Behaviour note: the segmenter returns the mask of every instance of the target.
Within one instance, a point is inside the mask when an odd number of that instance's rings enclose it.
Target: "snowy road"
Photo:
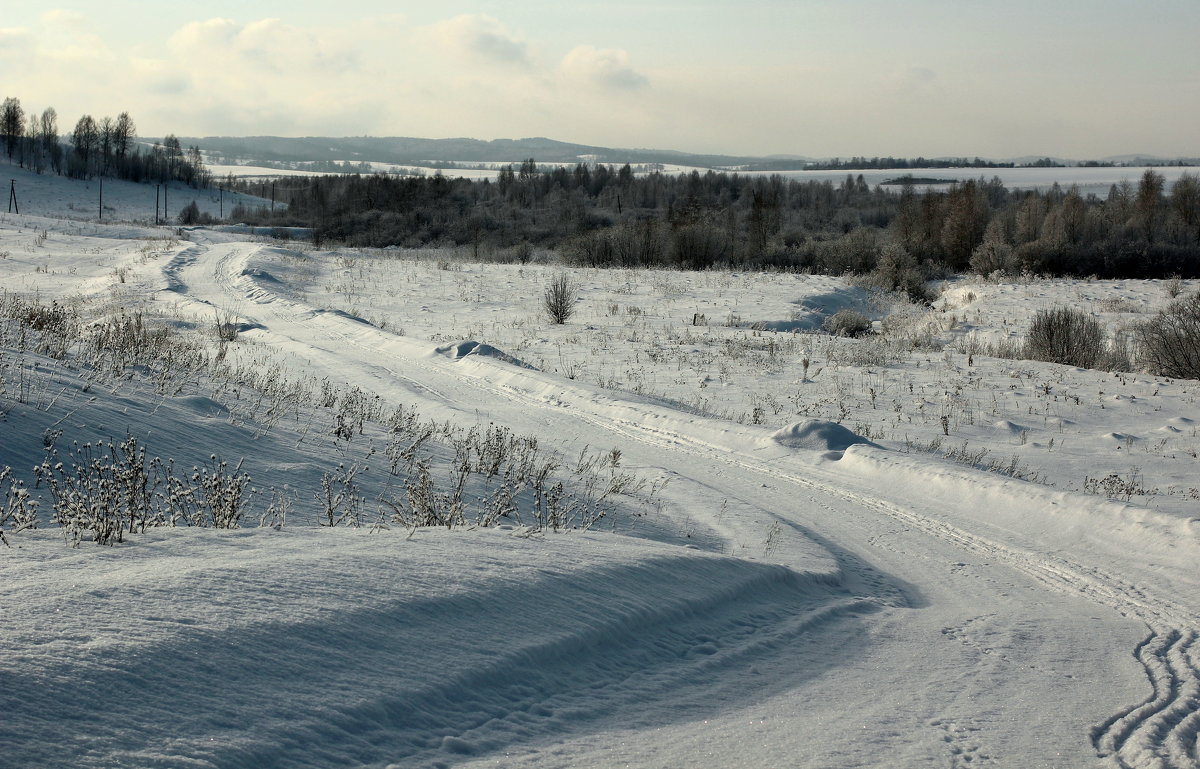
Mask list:
[[[624,640],[609,675],[594,671],[553,695],[585,709],[590,689],[604,688],[610,705],[590,717],[492,745],[555,745],[555,750],[508,754],[503,765],[654,765],[693,755],[695,765],[752,766],[1198,766],[1200,586],[1196,577],[1196,524],[1147,518],[1128,521],[1118,506],[972,473],[859,444],[835,454],[787,448],[760,428],[718,422],[479,356],[453,360],[424,343],[386,333],[356,318],[311,306],[287,286],[286,268],[272,249],[255,244],[203,242],[203,238],[166,266],[167,289],[204,305],[234,310],[247,324],[246,338],[292,356],[311,373],[359,386],[438,418],[494,420],[521,432],[558,437],[565,448],[619,446],[628,466],[669,478],[668,503],[694,517],[698,540],[729,554],[788,566],[797,581],[724,603],[719,611]],[[668,662],[629,663],[677,632],[702,645],[744,647],[708,667],[689,663],[668,675]],[[638,678],[649,669],[659,690],[647,691]],[[744,752],[747,739],[762,747]],[[495,754],[477,760],[493,766]]]

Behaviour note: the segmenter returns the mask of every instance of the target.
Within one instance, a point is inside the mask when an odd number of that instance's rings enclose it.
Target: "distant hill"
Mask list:
[[[783,171],[802,170],[813,164],[827,164],[832,159],[780,154],[761,157],[690,153],[674,150],[613,148],[564,142],[544,137],[486,140],[466,138],[431,139],[408,137],[281,137],[274,136],[229,137],[178,137],[183,146],[197,146],[210,157],[222,157],[231,160],[279,163],[336,161],[388,163],[429,167],[441,164],[470,164],[519,163],[532,157],[541,163],[597,162],[609,165],[634,165],[659,164],[723,170],[756,171]],[[1128,155],[1102,159],[1116,165],[1159,165],[1174,164],[1180,161],[1141,155]],[[1033,155],[996,161],[1018,165],[1034,165],[1042,161],[1065,166],[1078,165],[1079,161],[1062,158]],[[835,159],[846,170],[873,167],[868,164],[856,166],[851,158]],[[931,158],[934,164],[966,158]],[[1196,159],[1191,159],[1184,164],[1196,164]]]
[[[756,166],[779,162],[755,157],[693,154],[669,150],[639,149],[618,149],[562,142],[542,137],[485,141],[466,138],[429,139],[405,137],[256,137],[180,137],[183,146],[199,146],[204,152],[239,159],[293,162],[316,161],[364,161],[421,165],[443,162],[476,163],[518,163],[529,158],[542,162],[578,162],[584,159],[613,165],[659,163],[714,168]]]

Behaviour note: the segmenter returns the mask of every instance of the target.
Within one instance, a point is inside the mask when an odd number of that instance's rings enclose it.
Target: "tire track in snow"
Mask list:
[[[1144,591],[1120,577],[1061,558],[1058,563],[1042,554],[1004,545],[880,499],[863,496],[773,465],[768,469],[704,441],[678,433],[669,433],[633,420],[604,418],[573,408],[573,416],[630,439],[699,456],[720,455],[723,461],[777,481],[784,480],[876,511],[964,549],[1003,562],[1052,589],[1065,593],[1082,595],[1099,604],[1146,622],[1150,635],[1146,641],[1169,639],[1162,643],[1142,642],[1133,655],[1143,667],[1154,692],[1147,701],[1123,710],[1108,721],[1092,730],[1092,743],[1101,757],[1112,757],[1122,769],[1146,766],[1164,769],[1195,769],[1199,764],[1197,742],[1200,731],[1200,674],[1194,662],[1195,632],[1182,629],[1200,624],[1191,612],[1172,602],[1147,596]],[[515,388],[495,387],[497,391],[537,406],[545,403]],[[834,509],[813,496],[813,500],[832,513]]]
[[[338,344],[378,354],[379,350],[367,347],[340,329],[350,323],[356,332],[368,328],[379,334],[387,334],[366,321],[342,312],[318,308],[282,295],[268,287],[271,280],[248,272],[246,266],[255,248],[245,248],[249,244],[237,243],[219,255],[216,264],[212,266],[212,277],[218,288],[237,306],[244,307],[246,302],[261,307],[269,306],[277,319],[286,324],[317,323],[326,337],[336,340]],[[468,409],[459,400],[394,367],[358,359],[357,364],[372,369],[375,377],[403,381],[412,389],[431,399],[454,405],[460,409]],[[212,306],[214,301],[189,294],[179,274],[182,270],[200,267],[200,257],[212,251],[206,244],[198,244],[172,261],[176,280],[188,297]],[[274,320],[264,323],[257,319],[247,319],[251,327],[267,330],[277,325]],[[305,341],[276,328],[274,332],[286,338]],[[329,355],[342,357],[336,349],[322,349]],[[284,318],[285,313],[297,319]]]
[[[563,638],[501,657],[494,666],[478,669],[398,701],[390,692],[337,716],[352,725],[382,714],[411,730],[417,722],[429,733],[445,735],[432,745],[392,747],[387,759],[422,763],[453,755],[488,754],[514,743],[531,730],[555,734],[576,731],[611,713],[643,712],[656,719],[677,691],[696,701],[699,686],[734,698],[747,696],[746,670],[759,666],[785,670],[805,639],[820,633],[844,634],[841,624],[881,609],[888,601],[847,592],[837,579],[821,572],[804,572],[756,563],[750,573],[762,570],[767,577],[738,587],[735,580],[718,580],[707,588],[710,603],[679,607],[656,603],[652,617],[611,617],[600,632]],[[267,310],[260,318],[245,318],[259,328],[299,342],[320,336],[336,342],[324,348],[334,355],[338,348],[363,372],[382,367],[390,378],[405,380],[431,398],[443,400],[469,413],[462,397],[452,399],[415,377],[378,363],[380,349],[369,344],[371,335],[391,336],[346,314],[322,311],[278,293],[273,278],[249,271],[250,250],[240,246],[209,248],[200,245],[175,263],[171,278],[187,297],[208,304],[223,303]],[[455,365],[437,358],[405,360],[403,365],[430,373],[425,379],[448,376],[481,392],[511,400],[510,394],[463,375]],[[755,686],[778,687],[787,676],[771,676]],[[371,352],[373,360],[344,353],[353,348]],[[515,677],[524,681],[519,687],[510,683]],[[809,674],[801,667],[795,675]]]
[[[1200,732],[1200,676],[1196,661],[1196,617],[1180,606],[1146,594],[1130,582],[1095,568],[1002,544],[878,498],[864,496],[778,466],[752,462],[717,445],[679,431],[671,432],[637,419],[589,412],[582,400],[569,404],[571,416],[600,429],[657,449],[668,449],[727,463],[777,482],[785,481],[892,518],[940,540],[1002,562],[1057,591],[1082,596],[1125,615],[1145,621],[1150,634],[1133,652],[1144,669],[1153,692],[1145,701],[1121,711],[1092,730],[1092,743],[1098,753],[1124,768],[1151,766],[1167,769],[1193,769],[1198,766],[1197,736]],[[217,271],[223,291],[241,293],[257,303],[284,302],[296,313],[313,312],[311,307],[283,298],[231,267],[233,255],[226,255]],[[547,398],[463,370],[450,374],[491,395],[537,408],[566,405],[564,391]],[[349,345],[365,349],[365,345],[336,327],[352,319],[332,317],[322,331]],[[405,373],[389,370],[389,374],[402,379],[447,402],[457,402]],[[444,367],[437,367],[438,377],[451,373]],[[250,282],[249,288],[234,285],[241,279]],[[833,512],[832,505],[818,501],[827,510]],[[429,371],[428,364],[414,364]]]
[[[1200,699],[1200,685],[1193,659],[1196,648],[1197,632],[1172,630],[1165,633],[1152,630],[1135,651],[1135,656],[1147,671],[1153,693],[1141,703],[1113,717],[1093,730],[1093,743],[1102,756],[1112,757],[1119,767],[1159,766],[1178,767],[1195,765],[1197,731],[1200,727],[1200,712],[1196,707]]]

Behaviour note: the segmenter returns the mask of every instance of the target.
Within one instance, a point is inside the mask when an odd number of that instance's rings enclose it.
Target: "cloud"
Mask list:
[[[24,28],[0,28],[0,56],[27,51],[33,47],[34,38],[30,31]]]
[[[188,73],[172,66],[168,61],[157,59],[131,58],[129,63],[134,81],[148,92],[163,95],[176,95],[186,93],[192,86],[192,79]]]
[[[240,25],[228,19],[216,18],[184,25],[169,39],[168,44],[178,63],[189,68],[218,65],[225,68],[244,67],[239,73],[240,79],[252,72],[254,77],[303,71],[329,73],[345,72],[355,67],[358,56],[356,50],[347,40],[331,34],[327,35],[289,25],[276,18],[268,18]]]
[[[938,85],[939,78],[937,72],[931,68],[920,66],[912,66],[893,73],[891,80],[895,86],[905,91],[922,91]]]
[[[427,36],[429,41],[452,50],[464,53],[479,61],[524,67],[532,65],[532,57],[528,45],[519,39],[496,19],[485,15],[464,14],[425,28],[421,33]]]
[[[238,26],[233,20],[224,18],[213,18],[204,21],[187,23],[173,34],[169,40],[169,46],[176,51],[185,53],[204,50],[212,47],[227,48],[233,44],[239,32]]]
[[[623,90],[636,90],[648,86],[649,80],[630,66],[628,53],[621,49],[600,49],[587,45],[581,45],[571,50],[563,59],[559,68],[567,79],[576,82]]]
[[[911,67],[904,73],[904,79],[910,82],[917,83],[928,83],[937,80],[937,74],[934,70],[924,67]]]
[[[86,26],[88,22],[88,18],[79,12],[63,9],[50,9],[41,14],[40,18],[43,23],[49,25],[77,26],[78,27]]]
[[[43,57],[68,62],[110,63],[116,58],[101,37],[93,31],[95,26],[82,13],[59,9],[52,9],[40,15],[41,28],[37,34],[37,54]]]

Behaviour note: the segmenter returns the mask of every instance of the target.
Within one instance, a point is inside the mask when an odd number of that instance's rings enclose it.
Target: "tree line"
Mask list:
[[[87,114],[81,115],[71,132],[61,136],[56,109],[48,107],[39,114],[31,110],[27,116],[18,98],[7,96],[0,107],[0,138],[9,161],[39,173],[50,172],[74,178],[108,177],[138,182],[180,181],[199,188],[209,187],[213,177],[204,167],[199,147],[193,146],[185,150],[174,135],[169,135],[160,143],[156,142],[147,150],[138,141],[136,124],[128,112],[122,112],[115,118],[105,116],[98,120]]]
[[[236,210],[234,216],[250,223],[311,226],[317,240],[357,246],[469,245],[482,253],[528,257],[531,247],[558,249],[573,263],[591,266],[672,266],[694,269],[722,266],[803,270],[837,274],[884,274],[891,288],[906,288],[940,272],[1021,273],[1110,277],[1200,277],[1200,181],[1185,172],[1168,193],[1163,175],[1148,169],[1137,184],[1115,184],[1105,198],[1055,186],[1044,191],[1011,191],[998,178],[969,180],[942,189],[893,191],[850,174],[840,183],[732,173],[634,174],[630,166],[540,166],[532,159],[503,168],[495,180],[470,180],[440,176],[397,178],[379,174],[311,177],[278,182],[279,210]],[[243,182],[242,190],[261,195],[260,182]]]

